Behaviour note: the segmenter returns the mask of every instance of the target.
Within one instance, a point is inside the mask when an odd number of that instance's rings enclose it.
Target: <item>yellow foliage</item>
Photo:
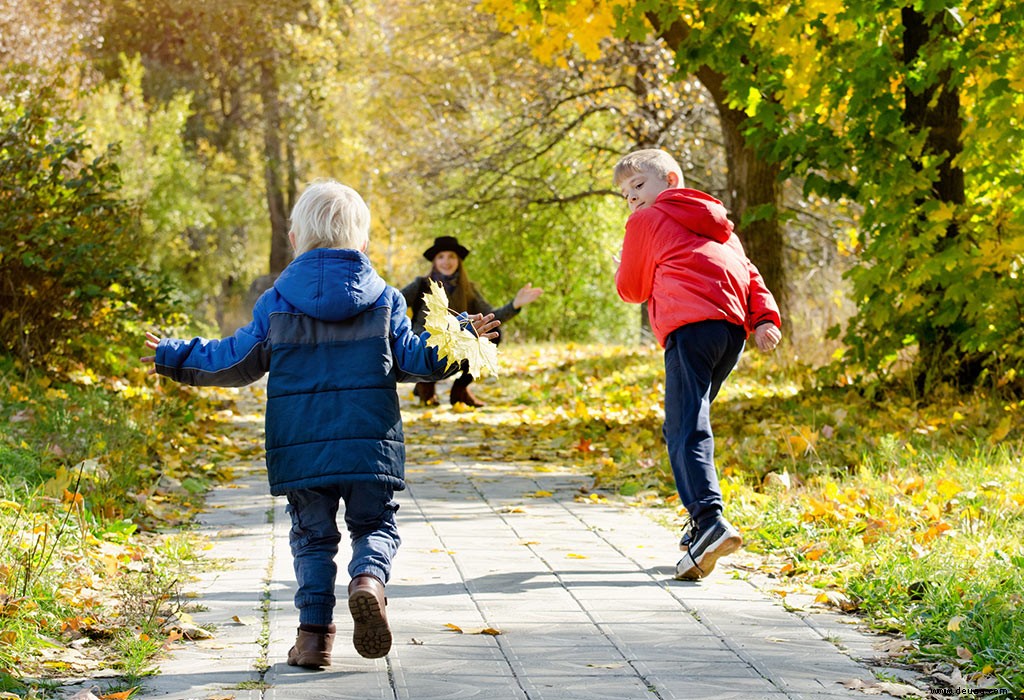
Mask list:
[[[514,31],[531,47],[535,56],[544,63],[565,65],[565,54],[576,46],[587,60],[597,60],[601,55],[601,41],[614,36],[616,8],[630,8],[634,3],[630,0],[571,0],[562,11],[554,12],[548,9],[542,9],[539,18],[512,0],[482,0],[478,6],[480,10],[494,15],[501,30],[510,33]]]

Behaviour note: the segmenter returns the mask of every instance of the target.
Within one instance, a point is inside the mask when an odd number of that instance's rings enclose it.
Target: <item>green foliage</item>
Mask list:
[[[511,200],[506,204],[494,203],[484,212],[448,221],[445,227],[436,229],[437,236],[448,232],[473,243],[473,255],[466,262],[469,273],[492,305],[499,306],[511,300],[519,288],[528,282],[546,291],[541,297],[508,323],[505,332],[514,337],[615,341],[629,339],[639,326],[639,307],[628,307],[620,302],[615,291],[613,254],[621,247],[622,228],[627,214],[620,202],[578,202],[560,207],[531,206],[517,217],[511,210],[516,201]]]
[[[29,364],[42,364],[48,357],[81,355],[82,346],[97,338],[106,343],[119,314],[132,315],[134,304],[149,305],[158,294],[142,270],[137,214],[119,197],[120,176],[108,153],[90,159],[80,128],[59,114],[59,101],[53,88],[21,85],[0,99],[0,228],[5,232],[0,247],[0,348]]]
[[[187,132],[188,121],[194,114],[191,94],[177,91],[163,101],[144,98],[143,82],[146,76],[140,58],[121,57],[121,75],[100,85],[80,101],[89,140],[99,148],[115,147],[113,158],[118,164],[123,183],[120,196],[139,210],[140,239],[146,241],[144,251],[147,264],[172,280],[193,309],[200,309],[202,303],[222,295],[226,281],[234,277],[251,278],[265,265],[267,244],[251,245],[251,233],[264,227],[260,185],[247,182],[242,174],[248,165],[210,147],[206,142],[190,143]]]
[[[831,99],[822,105],[828,110],[827,134],[810,132],[817,145],[836,139],[823,153],[833,165],[842,158],[856,175],[850,181],[865,207],[860,265],[850,275],[860,310],[845,333],[851,365],[870,370],[896,368],[908,347],[927,386],[958,377],[969,363],[981,363],[998,383],[1010,380],[1024,365],[1022,313],[1019,300],[1024,289],[1020,268],[1024,260],[1024,207],[1020,205],[1022,155],[1019,127],[1020,109],[1001,89],[1009,77],[1021,73],[1017,44],[1024,13],[990,3],[974,3],[966,26],[952,35],[934,30],[916,63],[904,66],[900,56],[898,13],[857,13],[859,33],[846,42],[820,37],[817,46],[830,64],[844,68],[821,75],[814,88]],[[913,94],[935,87],[944,69],[954,71],[945,89],[960,90],[963,150],[954,162],[966,175],[966,201],[961,204],[940,196],[937,183],[945,155],[929,152],[924,133],[915,133],[904,123],[906,106],[898,87]],[[868,35],[888,38],[881,47],[867,42]],[[851,6],[846,13],[850,18],[858,11]]]
[[[987,375],[991,383],[1010,383],[1024,366],[1021,265],[1024,261],[1024,206],[1020,205],[1022,153],[1020,142],[1021,100],[1006,90],[1024,75],[1018,51],[1024,12],[997,2],[973,3],[955,19],[945,7],[925,7],[920,18],[931,33],[914,61],[905,61],[905,28],[900,6],[872,0],[850,1],[833,10],[816,3],[792,4],[792,12],[778,13],[767,5],[751,3],[752,49],[758,72],[730,85],[751,118],[750,135],[765,152],[787,164],[787,173],[805,178],[805,190],[829,197],[852,196],[864,207],[858,240],[844,252],[858,255],[849,277],[858,311],[846,328],[832,331],[845,341],[844,371],[876,376],[911,367],[918,386],[931,391],[947,381],[967,387]],[[940,124],[936,99],[957,90],[961,107],[950,123],[963,130],[955,153],[938,144],[950,124]],[[954,167],[964,171],[966,197],[962,203],[943,177]],[[750,85],[768,100],[756,103],[739,99]],[[913,101],[932,97],[923,109]],[[759,34],[773,37],[770,42],[756,40]]]

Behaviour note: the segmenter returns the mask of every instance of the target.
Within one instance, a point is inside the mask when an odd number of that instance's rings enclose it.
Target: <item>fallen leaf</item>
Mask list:
[[[479,628],[465,631],[466,634],[480,634],[492,636],[497,636],[503,634],[499,629],[488,627],[484,628]]]
[[[864,694],[873,695],[879,695],[886,693],[895,697],[928,697],[926,693],[913,686],[897,683],[882,681],[866,681],[859,679],[851,679],[846,681],[839,681],[840,684],[852,690],[858,690]]]
[[[446,623],[445,627],[458,633],[471,635],[476,634],[481,634],[494,636],[501,635],[501,631],[495,628],[487,627],[482,628],[464,629],[452,623]]]
[[[840,591],[831,590],[821,592],[815,599],[815,603],[831,606],[839,609],[845,612],[851,612],[857,610],[858,605],[846,595]]]
[[[92,692],[92,688],[88,690],[83,690],[69,697],[68,700],[99,700],[99,698]]]
[[[915,644],[909,640],[903,639],[890,639],[873,645],[875,649],[886,653],[895,655],[904,653],[915,649]]]
[[[138,687],[136,686],[124,691],[101,695],[99,700],[126,700],[132,696],[137,691]]]

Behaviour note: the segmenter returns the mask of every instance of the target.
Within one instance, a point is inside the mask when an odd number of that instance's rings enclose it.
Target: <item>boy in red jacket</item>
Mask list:
[[[652,329],[665,351],[666,382],[664,435],[679,495],[692,521],[679,546],[685,553],[676,566],[676,579],[693,580],[708,576],[718,559],[737,550],[743,542],[739,532],[722,516],[723,502],[714,460],[714,441],[710,421],[710,406],[726,377],[737,364],[749,333],[762,352],[773,351],[781,338],[781,321],[777,305],[755,266],[749,261],[721,202],[702,192],[683,188],[682,171],[673,157],[660,149],[644,149],[627,154],[614,168],[614,180],[631,208],[615,281],[620,298],[631,303],[647,302]]]

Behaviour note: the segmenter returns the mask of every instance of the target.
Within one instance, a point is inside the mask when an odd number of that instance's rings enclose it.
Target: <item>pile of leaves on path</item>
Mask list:
[[[130,381],[97,375],[83,368],[58,377],[25,376],[9,367],[0,373],[0,542],[0,692],[29,693],[29,697],[64,697],[44,691],[56,678],[105,676],[114,678],[111,697],[149,670],[152,656],[177,638],[205,633],[190,625],[181,591],[201,545],[186,529],[210,485],[232,476],[222,462],[235,453],[259,454],[261,444],[235,444],[222,426],[233,418],[230,393],[198,392],[167,383],[146,382],[141,372]]]
[[[1024,403],[994,394],[964,395],[951,390],[925,401],[903,386],[821,387],[812,371],[747,354],[712,407],[717,457],[728,516],[745,531],[747,575],[760,577],[776,595],[861,615],[877,629],[901,634],[909,641],[894,650],[894,662],[912,662],[956,686],[1024,691],[1024,477]],[[661,352],[653,348],[568,345],[503,349],[501,380],[483,382],[476,393],[489,404],[483,410],[415,409],[407,423],[415,441],[445,443],[478,459],[509,461],[542,471],[554,464],[571,465],[594,475],[593,492],[579,498],[598,503],[611,493],[633,505],[662,508],[666,517],[681,526],[686,520],[676,494],[661,435],[664,386]]]

